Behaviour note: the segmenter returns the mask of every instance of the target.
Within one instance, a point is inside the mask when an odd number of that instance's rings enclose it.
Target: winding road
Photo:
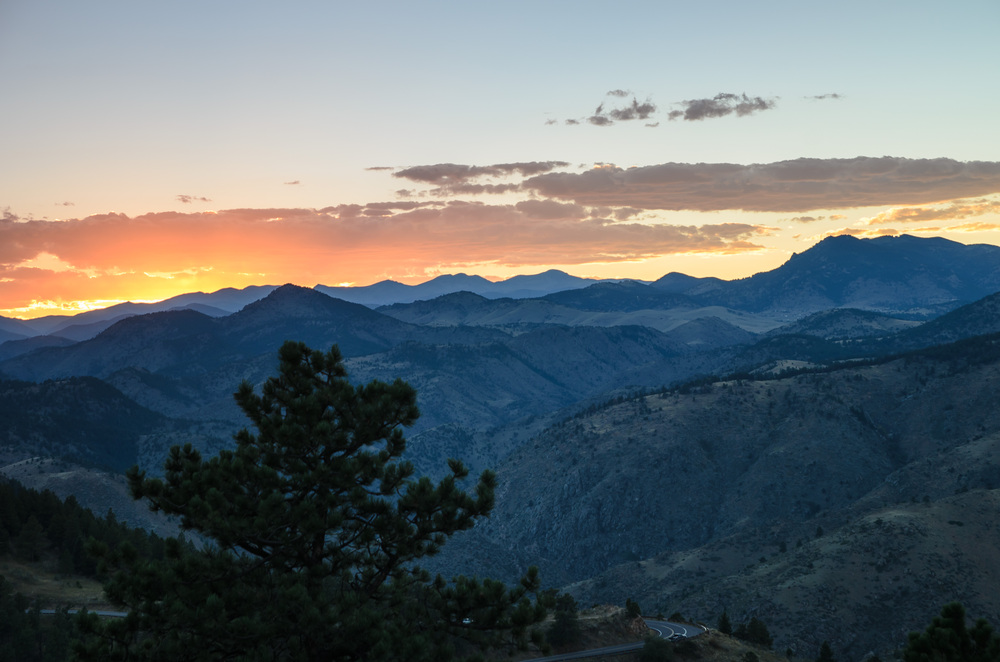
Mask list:
[[[623,644],[533,659],[526,662],[554,662],[566,660],[577,660],[608,655],[615,655],[640,650],[645,642],[632,642],[634,643]],[[689,624],[684,624],[660,620],[643,619],[648,627],[659,634],[661,638],[668,639],[675,634],[683,638],[693,637],[704,632],[703,628]]]
[[[557,655],[531,659],[525,662],[555,662],[569,660],[577,660],[608,655],[615,655],[640,650],[645,643],[640,641]],[[661,638],[668,639],[675,635],[685,638],[695,637],[705,631],[698,626],[661,620],[643,619],[648,627],[659,634]],[[127,612],[93,610],[92,613],[105,617],[121,618],[127,616]],[[50,615],[55,614],[57,610],[49,609],[41,609],[40,613]],[[70,608],[69,613],[76,614],[79,610]]]

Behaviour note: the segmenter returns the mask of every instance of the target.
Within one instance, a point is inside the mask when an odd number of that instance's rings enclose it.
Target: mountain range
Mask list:
[[[491,300],[541,300],[548,304],[593,312],[633,312],[641,310],[702,309],[719,307],[785,322],[815,312],[837,308],[856,308],[925,320],[1000,289],[999,247],[988,245],[965,245],[942,238],[919,238],[905,235],[862,240],[845,235],[828,238],[774,270],[733,281],[671,273],[651,283],[577,278],[557,270],[492,282],[477,276],[443,275],[414,287],[389,280],[363,287],[333,287],[317,284],[313,289],[339,299],[374,308],[427,301],[458,292],[469,292]],[[269,285],[180,295],[157,303],[125,303],[72,316],[52,316],[23,320],[0,317],[0,342],[50,335],[77,341],[92,338],[116,322],[130,316],[188,308],[212,317],[226,316],[271,293],[277,286]]]
[[[417,389],[421,417],[407,433],[410,458],[420,473],[440,477],[452,456],[477,469],[498,469],[498,505],[490,520],[450,542],[434,562],[435,569],[516,577],[528,564],[540,564],[546,581],[588,602],[638,600],[650,608],[713,622],[723,609],[741,621],[757,615],[769,624],[780,646],[813,651],[824,638],[856,658],[873,649],[884,656],[953,598],[965,601],[971,613],[998,619],[1000,584],[991,550],[1000,548],[990,515],[1000,501],[1000,419],[995,386],[1000,370],[1000,248],[905,236],[870,239],[831,237],[772,271],[733,281],[671,273],[654,282],[583,280],[556,271],[494,283],[465,275],[442,277],[416,287],[387,281],[363,288],[268,286],[185,295],[157,304],[129,304],[70,317],[0,321],[0,406],[10,416],[0,430],[0,455],[12,466],[34,457],[59,458],[63,483],[82,493],[89,473],[137,465],[156,474],[170,445],[189,442],[209,454],[226,447],[246,420],[231,398],[241,381],[259,384],[275,371],[277,348],[288,338],[322,349],[338,344],[353,382],[404,378]],[[103,513],[109,503],[82,494],[80,501]],[[149,527],[157,524],[131,510],[120,515]],[[46,488],[61,483],[45,473]]]

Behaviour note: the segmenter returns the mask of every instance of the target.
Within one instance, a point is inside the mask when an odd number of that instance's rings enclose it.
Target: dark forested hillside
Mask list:
[[[122,471],[136,462],[138,436],[151,432],[165,422],[165,417],[142,407],[127,398],[111,386],[97,379],[85,377],[75,377],[57,381],[49,381],[38,384],[20,381],[0,381],[0,446],[7,450],[26,454],[66,458],[80,463],[111,468]]]

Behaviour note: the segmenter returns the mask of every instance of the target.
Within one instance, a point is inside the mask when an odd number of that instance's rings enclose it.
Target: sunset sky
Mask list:
[[[386,279],[415,284],[446,272],[500,278],[557,268],[579,276],[655,279],[671,271],[735,279],[773,268],[830,234],[942,236],[965,243],[1000,244],[1000,2],[992,0],[865,2],[545,2],[260,1],[0,0],[0,316],[26,318],[253,284],[364,285]]]

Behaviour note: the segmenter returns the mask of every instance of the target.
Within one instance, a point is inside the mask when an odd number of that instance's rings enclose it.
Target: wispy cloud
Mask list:
[[[798,216],[785,219],[788,221],[796,223],[810,223],[828,220],[838,221],[847,218],[843,215],[839,214],[832,214],[828,216],[823,215],[817,216]]]
[[[176,196],[176,200],[184,204],[189,204],[195,202],[211,202],[211,198],[195,196],[181,194]]]
[[[560,161],[506,163],[483,166],[474,166],[449,163],[409,167],[393,173],[393,177],[409,179],[413,181],[445,185],[459,181],[464,181],[485,176],[494,177],[500,177],[518,173],[524,176],[529,176],[550,171],[555,168],[568,166],[568,162]]]
[[[776,104],[776,99],[766,99],[760,96],[750,97],[745,94],[721,93],[712,98],[688,100],[677,103],[683,109],[671,111],[668,115],[669,120],[683,119],[689,121],[696,121],[727,116],[732,114],[743,116],[774,108]]]
[[[626,169],[606,164],[581,173],[551,172],[528,178],[522,187],[541,196],[573,201],[588,206],[634,207],[646,209],[708,211],[733,210],[780,212],[805,212],[813,210],[853,208],[883,205],[917,205],[1000,192],[1000,162],[961,162],[946,158],[924,159],[855,157],[851,159],[800,159],[764,164],[743,165],[726,163],[704,164],[671,163]]]
[[[297,186],[301,184],[300,180],[292,180],[294,181],[290,181],[284,182],[284,185],[291,186]]]
[[[849,227],[851,228],[843,228],[823,234],[823,238],[833,236],[847,235],[862,238],[874,238],[884,236],[896,236],[900,234],[898,230],[886,228],[875,229],[870,228]]]
[[[1000,223],[974,222],[975,223],[970,223],[955,225],[948,228],[949,232],[967,232],[971,233],[982,232],[994,232],[1000,230]]]
[[[528,177],[568,166],[568,162],[560,161],[506,163],[483,166],[474,166],[449,163],[408,167],[393,173],[394,177],[420,183],[431,184],[437,187],[432,193],[438,195],[474,195],[488,193],[506,193],[519,190],[520,183],[478,183],[478,180],[485,178],[492,180],[507,178],[514,175]]]
[[[619,107],[605,108],[605,104],[599,105],[594,114],[587,119],[592,124],[600,126],[607,126],[619,121],[646,120],[657,110],[656,105],[647,100],[641,104],[633,97],[631,104]]]
[[[584,122],[597,126],[610,126],[618,122],[626,122],[638,120],[648,120],[657,110],[657,106],[648,98],[641,104],[631,91],[623,89],[615,89],[607,92],[605,96],[613,98],[610,102],[606,101],[599,104],[590,116],[583,118],[572,118],[564,120],[565,125],[579,125]],[[631,103],[621,104],[614,100],[627,98],[632,97]],[[550,125],[557,124],[558,120],[548,119],[545,124]]]
[[[947,220],[960,220],[972,217],[995,213],[1000,213],[1000,201],[989,199],[977,199],[975,200],[956,200],[944,205],[900,207],[887,210],[867,219],[868,225],[878,225]]]
[[[844,98],[844,95],[837,93],[826,93],[828,94],[815,95],[803,97],[807,99],[820,100],[826,100],[831,99],[836,100]]]
[[[75,203],[69,201],[66,201],[62,202],[58,202],[54,204],[57,206],[70,207],[75,206]]]

